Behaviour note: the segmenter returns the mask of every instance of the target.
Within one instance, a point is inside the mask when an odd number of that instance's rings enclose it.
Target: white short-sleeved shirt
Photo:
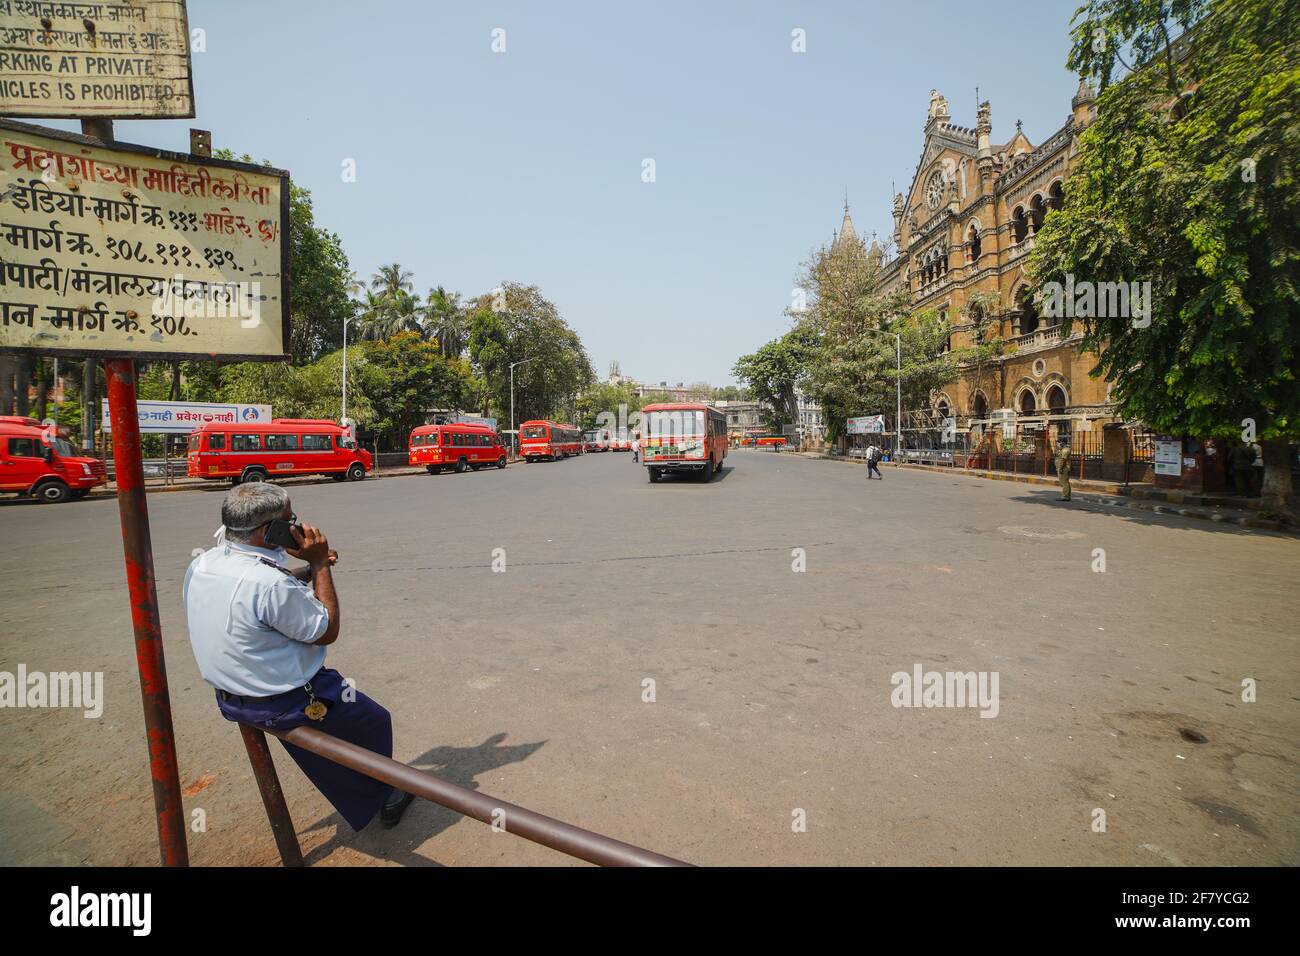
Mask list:
[[[264,697],[301,687],[324,665],[325,647],[312,645],[329,627],[329,613],[309,587],[284,570],[287,553],[228,541],[195,557],[184,578],[183,593],[190,639],[200,673],[209,684],[236,695]]]

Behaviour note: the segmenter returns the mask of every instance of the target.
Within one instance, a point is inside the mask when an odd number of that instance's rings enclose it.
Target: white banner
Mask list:
[[[885,429],[884,416],[881,415],[847,418],[847,434],[864,434],[883,433]]]
[[[273,420],[271,406],[227,403],[177,402],[140,400],[137,404],[140,433],[187,433],[207,422],[257,425],[268,424]],[[107,400],[101,400],[101,419],[105,432],[111,432],[111,420]]]

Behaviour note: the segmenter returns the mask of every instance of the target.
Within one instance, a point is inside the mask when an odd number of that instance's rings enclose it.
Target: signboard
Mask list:
[[[847,434],[871,434],[884,432],[884,415],[851,418],[847,419]]]
[[[81,136],[0,120],[0,350],[93,356],[114,355],[155,359],[244,360],[284,358],[288,351],[288,172],[117,143],[110,148]]]
[[[1154,460],[1154,472],[1158,475],[1181,476],[1182,472],[1182,443],[1180,439],[1157,438],[1155,443]]]
[[[458,423],[480,425],[496,430],[497,420],[493,417],[488,417],[468,415],[458,415],[453,418],[451,423]]]
[[[136,0],[116,2],[42,2],[38,0],[0,0],[0,115],[63,118],[190,118],[195,116],[187,19],[184,0]]]
[[[180,402],[139,400],[137,404],[140,433],[188,433],[206,422],[260,424],[266,424],[272,421],[271,406],[226,403]],[[107,399],[102,399],[101,404],[101,413],[104,431],[111,432],[111,420]]]

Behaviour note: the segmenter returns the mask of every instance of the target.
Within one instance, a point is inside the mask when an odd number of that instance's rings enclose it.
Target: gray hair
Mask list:
[[[222,521],[226,531],[226,537],[235,541],[247,542],[256,530],[271,520],[280,517],[289,502],[289,494],[283,487],[264,482],[254,482],[237,485],[226,496],[222,505]]]

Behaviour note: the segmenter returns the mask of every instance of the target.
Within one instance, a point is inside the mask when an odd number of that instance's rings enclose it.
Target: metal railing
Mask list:
[[[266,733],[364,775],[510,833],[590,863],[605,866],[659,866],[682,867],[690,864],[584,829],[440,779],[399,762],[306,726],[285,731],[265,730],[240,723],[240,729],[284,866],[306,866],[265,737]]]

